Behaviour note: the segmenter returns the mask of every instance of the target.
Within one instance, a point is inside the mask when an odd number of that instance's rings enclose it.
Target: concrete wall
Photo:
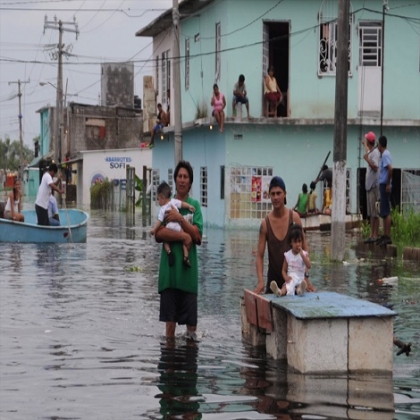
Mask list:
[[[126,179],[126,169],[127,165],[134,166],[138,177],[142,178],[143,164],[150,168],[152,163],[152,151],[148,149],[137,149],[104,150],[100,151],[82,151],[79,155],[84,161],[79,164],[78,171],[78,207],[89,208],[90,204],[90,187],[98,180],[103,180],[107,178],[110,180],[118,179],[116,180]]]
[[[208,166],[208,208],[203,210],[205,221],[209,226],[224,227],[259,227],[260,219],[230,219],[229,213],[230,187],[228,174],[225,181],[225,199],[220,199],[220,167],[225,164],[226,170],[234,166],[254,166],[273,167],[274,174],[282,176],[286,182],[288,207],[293,207],[304,183],[308,184],[315,179],[327,154],[332,151],[327,163],[331,168],[333,161],[333,126],[305,126],[238,124],[228,124],[223,134],[204,126],[183,132],[183,158],[190,161],[194,169],[195,178],[192,193],[198,200],[200,196],[199,178],[201,166]],[[420,128],[394,128],[386,128],[385,134],[388,138],[388,148],[392,155],[394,168],[418,168],[420,152]],[[352,213],[358,213],[357,196],[358,190],[357,169],[365,166],[360,149],[360,127],[349,126],[347,145],[347,169],[350,169],[350,207]],[[160,169],[161,179],[167,180],[168,168],[174,168],[174,150],[173,133],[164,135],[164,141],[157,140],[153,153],[153,169]],[[317,205],[321,208],[322,200],[319,186]],[[369,127],[369,129],[378,132],[378,127]],[[242,139],[234,138],[237,134],[242,134]]]
[[[126,63],[103,63],[101,66],[101,106],[118,106],[133,107],[134,101],[134,63],[124,62]]]
[[[190,38],[190,89],[185,91],[185,60],[181,63],[182,105],[183,121],[194,121],[197,105],[204,102],[210,110],[210,100],[215,79],[215,24],[220,21],[222,30],[221,47],[222,64],[220,79],[218,83],[220,90],[226,95],[228,104],[227,113],[232,114],[230,103],[234,84],[241,73],[245,74],[251,107],[251,115],[262,116],[262,107],[263,65],[263,20],[290,22],[289,55],[289,86],[290,116],[294,118],[334,118],[335,76],[318,76],[318,43],[319,39],[318,18],[322,0],[286,0],[277,6],[275,0],[260,0],[256,2],[249,2],[238,12],[237,2],[233,0],[212,3],[196,16],[181,21],[181,56],[185,56],[185,37]],[[385,24],[384,101],[384,118],[391,119],[419,120],[420,110],[420,83],[418,35],[407,20],[393,15],[399,15],[420,19],[420,8],[416,5],[408,5],[399,13],[391,8],[399,2],[390,1]],[[382,17],[382,2],[377,0],[353,0],[351,4],[354,15],[351,37],[353,45],[351,64],[351,74],[348,79],[349,95],[348,117],[355,119],[358,115],[358,76],[359,40],[358,27],[359,21],[380,21]],[[201,35],[198,42],[193,41],[196,34]],[[260,19],[255,18],[274,8]],[[373,11],[362,10],[363,6]],[[154,44],[160,43],[157,36]]]
[[[142,113],[133,109],[121,108],[115,108],[75,104],[70,104],[69,121],[69,140],[70,144],[62,144],[63,155],[68,149],[70,152],[70,156],[74,157],[79,151],[86,150],[122,149],[139,147],[142,141],[143,133]]]

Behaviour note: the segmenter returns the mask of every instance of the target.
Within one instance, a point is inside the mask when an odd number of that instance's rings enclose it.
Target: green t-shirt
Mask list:
[[[300,194],[299,195],[299,201],[297,207],[298,212],[302,213],[306,213],[307,210],[306,210],[308,198],[308,194],[302,193]]]
[[[167,253],[162,246],[162,250],[159,271],[158,291],[159,293],[168,288],[173,288],[193,293],[198,293],[198,266],[197,249],[194,243],[189,252],[189,259],[191,264],[191,268],[187,267],[183,262],[183,248],[181,242],[171,242],[170,247],[175,259],[175,264],[171,267],[169,266]],[[192,223],[197,227],[201,237],[203,229],[203,219],[200,205],[198,201],[188,196],[185,202],[195,207]],[[182,216],[191,215],[190,210],[181,208],[179,210]]]

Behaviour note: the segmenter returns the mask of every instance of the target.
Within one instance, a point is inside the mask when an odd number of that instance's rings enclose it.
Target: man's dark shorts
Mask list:
[[[245,97],[238,95],[234,95],[234,101],[237,103],[247,104],[248,103],[248,99],[249,98]]]
[[[164,290],[160,294],[160,315],[159,320],[162,322],[176,322],[180,325],[197,326],[197,294],[183,291],[178,289],[173,289],[169,288]]]
[[[386,192],[386,184],[380,184],[379,186],[380,198],[380,209],[379,214],[381,218],[384,218],[391,214],[390,203],[390,193]]]
[[[36,205],[35,206],[36,213],[37,215],[38,225],[46,226],[50,226],[48,214],[48,209],[45,209],[40,206]]]

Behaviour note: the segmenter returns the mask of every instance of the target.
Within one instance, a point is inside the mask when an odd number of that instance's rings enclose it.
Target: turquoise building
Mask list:
[[[338,0],[237,0],[203,1],[185,0],[179,4],[180,22],[180,53],[183,142],[183,158],[191,162],[195,176],[192,195],[201,201],[204,218],[210,227],[256,227],[271,207],[266,184],[274,174],[284,177],[287,189],[288,206],[293,207],[304,182],[308,184],[315,179],[326,156],[331,151],[327,165],[333,167],[335,89]],[[350,5],[349,34],[347,169],[346,201],[348,214],[364,213],[364,181],[365,166],[361,140],[367,132],[374,131],[378,139],[381,133],[388,138],[388,148],[393,156],[394,176],[393,198],[396,204],[404,204],[404,173],[420,175],[420,40],[418,30],[420,18],[420,3],[408,0],[353,0]],[[170,107],[170,123],[153,149],[153,186],[164,180],[173,183],[174,153],[174,139],[173,66],[176,59],[172,54],[174,39],[172,10],[168,10],[146,27],[137,32],[136,36],[153,37],[153,77],[155,102]],[[264,79],[269,65],[275,66],[275,76],[285,99],[273,117],[267,117],[263,91]],[[232,109],[233,88],[240,74],[244,74],[252,119],[247,119],[245,109],[234,117]],[[211,113],[210,101],[214,82],[227,99],[225,132],[220,132]],[[145,92],[144,108],[152,96]],[[322,193],[319,183],[318,198]]]

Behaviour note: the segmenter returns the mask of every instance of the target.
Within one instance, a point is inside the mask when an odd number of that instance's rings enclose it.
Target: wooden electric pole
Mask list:
[[[173,53],[173,70],[174,78],[173,76],[174,96],[174,153],[175,167],[179,161],[183,159],[182,146],[182,131],[181,88],[180,65],[180,22],[178,4],[178,0],[173,0],[173,10],[172,10],[174,38]]]
[[[334,140],[333,159],[334,159],[333,176],[333,189],[332,193],[333,199],[332,209],[331,242],[331,260],[341,261],[344,259],[345,247],[345,225],[346,203],[346,160],[347,138],[347,124],[348,90],[349,52],[349,4],[350,0],[339,0],[339,6],[337,28],[337,51],[336,74],[335,113]]]
[[[76,40],[79,33],[78,26],[75,20],[72,22],[64,22],[54,17],[54,21],[48,21],[45,15],[44,30],[44,34],[47,28],[59,30],[59,37],[57,57],[58,61],[56,96],[56,110],[54,136],[54,162],[58,165],[61,161],[61,151],[62,133],[63,125],[62,121],[63,117],[63,85],[62,62],[63,50],[62,37],[64,31],[76,33]],[[74,25],[75,29],[65,27],[64,25]]]
[[[14,83],[18,84],[18,94],[19,112],[18,116],[19,120],[19,139],[20,143],[19,158],[19,179],[22,184],[23,176],[23,136],[22,119],[21,100],[22,95],[21,90],[21,84],[25,84],[30,82],[29,80],[27,81],[22,81],[19,79],[18,81],[14,82],[15,81],[9,82],[9,85]]]

